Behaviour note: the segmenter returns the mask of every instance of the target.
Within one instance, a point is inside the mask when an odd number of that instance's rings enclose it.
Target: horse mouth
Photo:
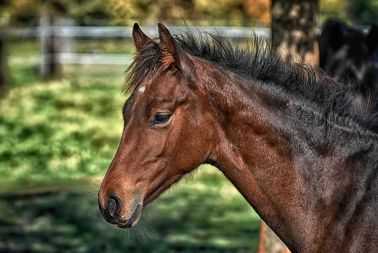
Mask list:
[[[130,228],[134,226],[139,222],[141,215],[143,207],[144,206],[140,203],[135,207],[134,211],[130,217],[124,221],[118,222],[117,226],[120,228]]]
[[[171,184],[178,180],[182,176],[178,176],[167,182],[166,182],[158,186],[143,202],[143,203],[144,204],[140,203],[135,207],[133,214],[128,219],[121,221],[116,222],[116,225],[120,228],[130,228],[135,226],[139,221],[140,220],[143,207],[147,206],[148,205],[161,195]]]

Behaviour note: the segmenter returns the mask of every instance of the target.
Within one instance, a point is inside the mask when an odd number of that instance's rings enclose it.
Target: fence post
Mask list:
[[[57,39],[54,33],[54,17],[50,11],[45,10],[41,13],[40,22],[40,29],[39,31],[41,51],[40,76],[43,78],[50,78],[56,76],[60,73],[60,69],[58,55]]]
[[[0,35],[0,94],[1,96],[6,89],[7,81],[8,81],[7,70],[7,62],[6,58],[7,58],[6,46],[6,42],[5,33],[1,34]]]
[[[75,45],[75,41],[73,36],[71,34],[67,33],[63,33],[63,30],[60,34],[58,49],[59,47],[59,53],[66,54],[70,54],[74,52]],[[58,16],[56,20],[56,25],[57,25],[62,28],[67,27],[71,27],[75,25],[75,23],[73,19],[64,15],[60,16]]]

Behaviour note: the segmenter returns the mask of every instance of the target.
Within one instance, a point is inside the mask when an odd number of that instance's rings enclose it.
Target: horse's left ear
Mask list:
[[[160,46],[160,47],[162,51],[162,60],[164,68],[173,67],[179,70],[181,69],[180,64],[179,53],[174,39],[167,28],[162,24],[160,22],[158,25],[159,32]]]
[[[140,52],[144,46],[145,47],[148,44],[157,44],[153,40],[143,33],[141,29],[137,23],[135,23],[133,27],[132,35],[133,37],[135,46],[137,50],[137,52]]]

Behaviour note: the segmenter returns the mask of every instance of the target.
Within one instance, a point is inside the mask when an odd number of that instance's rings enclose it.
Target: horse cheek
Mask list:
[[[178,152],[176,156],[176,160],[180,168],[184,170],[185,173],[189,172],[200,165],[204,161],[207,154],[206,149],[208,148],[206,147],[207,143],[206,138],[203,138],[202,134],[194,129],[190,128],[183,128],[185,129],[180,135],[180,140],[177,142],[178,146]]]

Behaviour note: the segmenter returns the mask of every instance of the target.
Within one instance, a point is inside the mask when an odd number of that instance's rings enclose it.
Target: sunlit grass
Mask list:
[[[17,86],[10,90],[8,96],[0,101],[0,180],[5,182],[2,186],[14,183],[26,182],[31,185],[33,181],[39,183],[45,180],[62,179],[75,179],[102,174],[106,169],[116,149],[122,129],[122,122],[121,107],[126,98],[121,92],[123,69],[119,68],[106,78],[102,77],[103,71],[93,71],[87,70],[88,75],[83,77],[79,72],[58,81],[32,82],[28,85]]]

